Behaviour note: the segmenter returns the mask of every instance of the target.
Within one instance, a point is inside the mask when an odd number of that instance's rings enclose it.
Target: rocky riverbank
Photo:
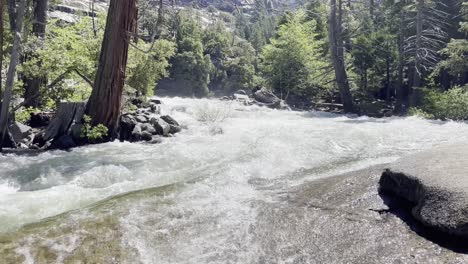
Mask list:
[[[84,113],[85,107],[85,103],[64,103],[59,106],[57,113],[32,113],[28,124],[23,124],[19,122],[13,122],[9,127],[9,134],[6,141],[7,152],[26,153],[31,152],[44,151],[52,149],[70,149],[79,146],[90,144],[102,143],[106,141],[106,137],[89,140],[84,132],[87,126]],[[161,114],[161,100],[157,99],[151,99],[146,101],[139,99],[129,99],[126,105],[132,111],[125,111],[120,118],[117,134],[120,141],[139,142],[145,142],[155,144],[161,142],[163,137],[169,137],[181,131],[182,127],[175,119],[167,115]]]

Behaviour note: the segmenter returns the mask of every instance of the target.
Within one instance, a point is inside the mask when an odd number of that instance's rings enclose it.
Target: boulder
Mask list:
[[[258,102],[269,105],[277,104],[279,105],[281,101],[281,99],[279,98],[270,91],[265,89],[263,89],[256,91],[253,95],[254,99]]]
[[[466,157],[468,157],[468,144],[464,143],[438,147],[430,150],[421,152],[401,159],[390,165],[382,175],[379,183],[381,191],[389,192],[408,201],[413,204],[412,213],[414,217],[425,225],[446,233],[466,238],[468,238],[468,174]]]
[[[166,122],[171,125],[177,126],[181,126],[180,125],[175,119],[170,116],[166,115],[159,117]]]
[[[241,90],[237,90],[234,94],[234,95],[238,94],[239,95],[247,95],[247,92],[245,90],[239,89]]]
[[[22,124],[18,122],[14,122],[14,123],[10,125],[9,130],[10,131],[14,141],[17,143],[25,143],[24,140],[28,138],[28,136],[32,135],[33,133],[32,128],[29,126]]]
[[[54,149],[67,150],[78,146],[70,135],[63,135],[60,137],[52,143],[51,148]]]
[[[131,115],[129,114],[125,114],[127,115],[122,115],[120,119],[120,140],[123,141],[127,140],[131,140],[132,136],[132,133],[137,123],[136,119]]]
[[[156,130],[157,135],[161,135],[165,136],[169,135],[171,129],[170,124],[167,123],[167,122],[160,118],[153,117],[150,121],[150,122]]]
[[[146,123],[148,122],[148,118],[144,115],[137,115],[135,118],[135,120],[139,123]]]
[[[147,132],[151,134],[152,135],[158,134],[157,133],[157,132],[153,125],[152,125],[148,123],[144,123],[146,124],[141,124],[142,133],[143,132]]]
[[[142,137],[142,125],[143,124],[139,123],[138,124],[137,123],[132,131],[131,137],[131,141],[140,141]]]
[[[153,137],[153,135],[148,131],[143,131],[141,134],[141,140],[147,141],[151,141]]]

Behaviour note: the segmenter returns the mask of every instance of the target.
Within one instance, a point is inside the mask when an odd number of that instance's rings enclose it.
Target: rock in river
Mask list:
[[[412,215],[426,226],[432,227],[440,231],[453,235],[468,238],[468,164],[467,160],[468,156],[468,144],[464,143],[459,144],[439,147],[403,158],[391,165],[383,174],[380,180],[380,189],[394,194],[414,204],[412,211]]]

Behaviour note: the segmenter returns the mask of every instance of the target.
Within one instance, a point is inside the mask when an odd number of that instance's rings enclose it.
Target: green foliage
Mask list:
[[[168,76],[169,59],[175,54],[175,43],[165,40],[157,40],[153,45],[149,43],[139,42],[137,48],[131,48],[129,54],[127,66],[127,84],[143,95],[153,96],[154,92],[154,89],[157,82],[162,78]]]
[[[30,120],[31,118],[31,114],[39,111],[39,109],[33,107],[25,108],[23,106],[23,108],[15,112],[15,120],[23,124],[27,124]]]
[[[435,119],[448,120],[468,120],[468,86],[463,87],[457,87],[445,92],[439,92],[432,90],[427,90],[424,100],[424,104],[418,109],[414,109],[410,112],[413,114],[418,114],[427,117]]]
[[[202,28],[200,24],[191,17],[189,12],[180,12],[178,15],[176,43],[177,43],[177,53],[171,60],[171,77],[178,85],[177,87],[184,95],[200,97],[207,96],[209,92],[208,85],[210,79],[211,63],[210,56],[203,53],[202,32]]]
[[[30,77],[40,77],[54,84],[52,87],[41,87],[42,101],[46,102],[50,100],[57,102],[61,100],[80,101],[87,99],[91,91],[91,87],[75,72],[78,71],[92,80],[95,74],[97,66],[103,34],[102,30],[98,30],[96,37],[91,26],[91,18],[84,17],[77,23],[72,25],[59,23],[57,20],[53,20],[48,23],[46,38],[43,40],[31,36],[25,46],[25,53],[28,54],[30,59],[25,63],[23,63],[20,72],[24,75]],[[98,22],[98,28],[103,28],[105,19],[102,16],[95,20]]]
[[[290,92],[301,95],[310,94],[316,94],[319,87],[324,87],[328,81],[326,70],[331,65],[324,59],[321,47],[323,42],[316,39],[317,35],[316,31],[316,24],[314,20],[306,20],[305,12],[300,10],[295,13],[288,14],[285,19],[284,23],[278,27],[277,37],[271,40],[271,44],[264,47],[261,56],[261,70],[265,79],[272,89],[283,96],[287,96]]]
[[[84,123],[83,126],[81,133],[81,137],[88,140],[91,143],[98,143],[103,141],[108,135],[108,129],[105,125],[100,124],[96,126],[92,126],[90,125],[91,121],[91,117],[85,115],[83,118]]]

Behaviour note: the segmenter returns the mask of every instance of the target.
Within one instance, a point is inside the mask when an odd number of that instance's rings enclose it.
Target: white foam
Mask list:
[[[8,156],[0,162],[6,169],[0,171],[0,232],[71,210],[78,209],[118,194],[176,183],[189,182],[176,190],[160,196],[155,195],[127,206],[130,213],[121,216],[122,245],[135,248],[143,263],[182,263],[223,262],[234,255],[237,263],[253,263],[258,249],[255,243],[251,241],[249,227],[257,218],[254,202],[274,202],[271,193],[286,191],[292,186],[311,180],[394,160],[403,155],[443,143],[468,140],[468,124],[452,122],[432,122],[414,117],[377,119],[366,117],[355,118],[318,112],[288,112],[231,102],[203,99],[164,98],[163,112],[172,116],[188,129],[158,145],[148,145],[116,142],[79,148],[69,152],[54,151],[34,157]],[[68,246],[59,250],[68,255]],[[76,247],[70,239],[70,248]]]

